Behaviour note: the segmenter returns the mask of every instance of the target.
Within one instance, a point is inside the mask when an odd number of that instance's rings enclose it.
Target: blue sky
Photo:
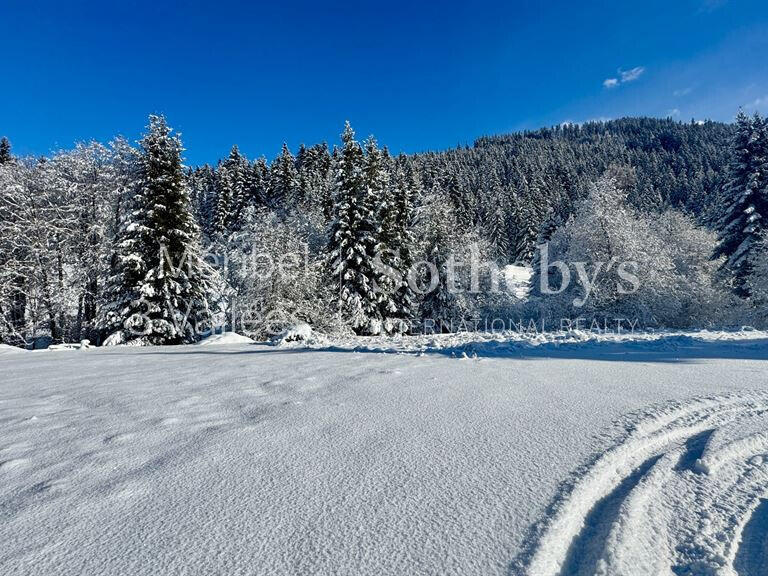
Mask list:
[[[634,115],[731,120],[740,106],[768,113],[768,3],[763,0],[694,0],[583,2],[311,2],[188,2],[136,1],[111,2],[0,0],[0,34],[5,48],[0,75],[0,133],[10,137],[18,154],[42,154],[89,138],[105,141],[120,133],[135,141],[143,130],[148,113],[162,112],[183,135],[188,165],[216,161],[236,143],[248,157],[275,157],[284,140],[294,151],[301,142],[337,141],[345,119],[350,120],[361,138],[371,133],[394,151],[414,152],[472,143],[477,136],[555,124]]]

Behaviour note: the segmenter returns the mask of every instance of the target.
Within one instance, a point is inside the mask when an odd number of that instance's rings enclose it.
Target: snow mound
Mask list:
[[[8,354],[12,354],[26,352],[26,350],[6,344],[0,343],[0,355]]]
[[[326,344],[325,339],[316,334],[308,324],[304,323],[299,323],[286,329],[274,338],[273,342],[278,346],[302,344],[303,345],[322,345]]]
[[[48,350],[57,351],[67,351],[76,350],[81,351],[86,350],[92,347],[89,340],[85,339],[78,343],[64,343],[60,344],[52,345],[47,348]]]
[[[247,344],[251,344],[255,341],[248,337],[234,332],[227,332],[220,334],[214,334],[198,342],[198,345],[226,345]]]

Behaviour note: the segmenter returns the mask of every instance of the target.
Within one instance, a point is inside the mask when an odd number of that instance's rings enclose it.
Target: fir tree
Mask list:
[[[376,248],[375,227],[375,216],[364,169],[366,164],[364,154],[348,121],[342,136],[343,145],[336,168],[335,198],[336,202],[336,213],[330,229],[328,248],[331,275],[337,288],[337,304],[342,318],[352,329],[361,334],[379,333],[381,327],[378,298],[376,293],[374,261]]]
[[[388,333],[403,333],[409,330],[414,310],[414,298],[409,282],[409,275],[414,262],[412,254],[414,243],[412,228],[412,205],[411,190],[401,162],[397,162],[389,185],[383,196],[384,200],[381,205],[380,221],[382,230],[381,241],[383,248],[382,253],[387,255],[383,262],[395,272],[389,276],[390,284],[387,296],[382,303],[382,314],[385,318],[384,327]]]
[[[269,185],[268,204],[270,208],[275,209],[289,210],[295,207],[298,193],[298,176],[296,168],[295,160],[287,145],[284,142],[281,154],[273,163],[270,170]]]
[[[449,277],[448,263],[452,253],[452,240],[455,234],[456,222],[453,206],[442,198],[438,188],[439,184],[435,180],[432,190],[425,194],[419,207],[417,218],[424,244],[422,249],[425,258],[433,267],[428,276],[421,277],[422,290],[426,291],[421,301],[420,312],[421,318],[425,323],[425,330],[449,331],[454,318],[456,297],[448,283]]]
[[[115,271],[110,280],[111,301],[104,307],[100,324],[109,336],[108,343],[130,342],[145,345],[192,343],[198,335],[197,329],[204,328],[210,319],[207,301],[209,281],[200,251],[197,226],[191,211],[189,196],[185,184],[181,157],[182,145],[178,135],[174,135],[162,116],[150,116],[148,132],[140,142],[142,151],[139,163],[140,182],[133,198],[132,208],[118,239],[115,258]]]
[[[215,204],[213,224],[214,237],[220,238],[226,237],[231,219],[234,192],[232,179],[230,177],[228,168],[224,162],[219,162],[216,172],[215,191]]]
[[[249,164],[246,158],[241,155],[236,145],[232,147],[229,157],[224,164],[226,171],[225,177],[228,181],[228,186],[230,190],[231,202],[227,226],[230,231],[238,230],[242,223],[242,213],[247,204],[248,195],[246,187]]]
[[[724,214],[719,223],[720,232],[718,245],[714,253],[715,257],[725,256],[724,267],[728,269],[733,276],[735,289],[740,296],[749,296],[749,289],[747,279],[751,273],[752,265],[750,256],[768,226],[768,133],[765,120],[756,114],[751,118],[740,111],[736,121],[736,131],[731,146],[731,157],[728,167],[728,178],[724,191],[726,205]]]
[[[12,159],[11,150],[11,146],[9,140],[5,137],[0,138],[0,165],[10,163]]]

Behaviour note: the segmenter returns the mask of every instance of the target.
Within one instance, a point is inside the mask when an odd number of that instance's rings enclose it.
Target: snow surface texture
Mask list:
[[[635,338],[556,335],[514,342],[459,336],[407,339],[378,345],[400,354],[385,354],[352,342],[323,350],[257,345],[90,349],[73,355],[42,351],[2,355],[0,390],[0,574],[464,574],[535,575],[762,574],[768,557],[768,336],[764,332],[649,335]]]

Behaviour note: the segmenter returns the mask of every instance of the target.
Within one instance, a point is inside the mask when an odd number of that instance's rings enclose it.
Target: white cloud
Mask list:
[[[768,107],[768,95],[761,97],[754,100],[748,107],[758,109],[765,107]]]
[[[678,89],[673,92],[673,96],[678,97],[684,96],[690,94],[694,88],[690,87],[685,87],[687,88]]]
[[[637,80],[644,72],[646,68],[639,66],[626,71],[619,70],[621,78],[621,83],[631,82]]]
[[[638,66],[628,70],[623,70],[619,67],[618,71],[619,77],[611,77],[604,80],[603,83],[604,88],[610,89],[615,88],[621,84],[636,81],[645,71],[645,67]]]
[[[674,108],[667,111],[667,116],[670,117],[676,117],[680,115],[680,110],[676,108]]]

